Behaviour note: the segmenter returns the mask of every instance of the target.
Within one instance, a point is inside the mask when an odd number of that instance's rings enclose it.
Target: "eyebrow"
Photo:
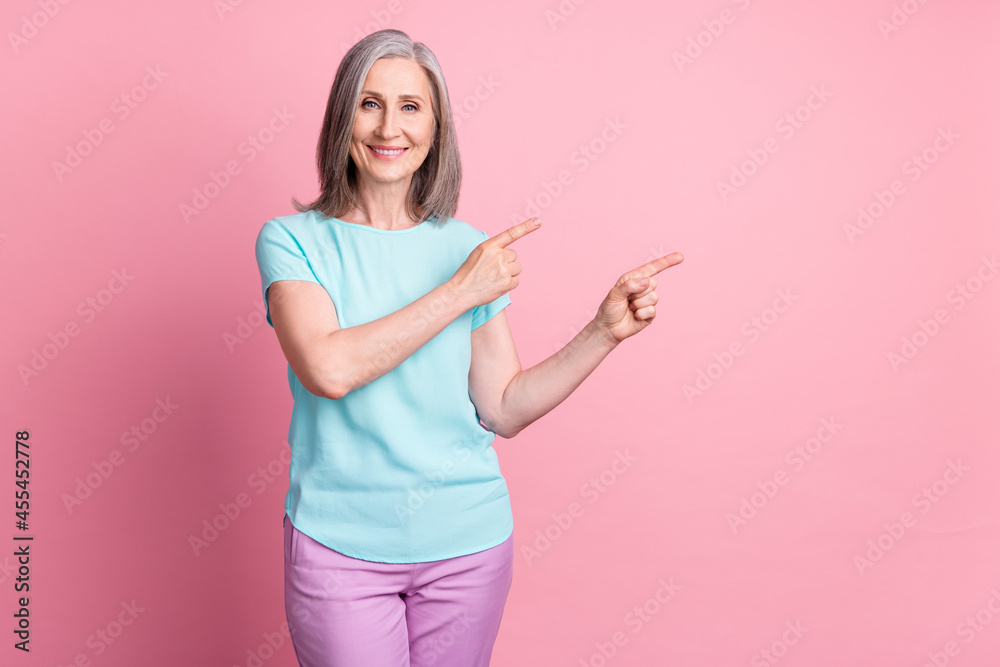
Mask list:
[[[412,94],[404,94],[399,96],[400,99],[413,99],[419,101],[422,103],[425,101],[418,95]],[[384,99],[382,95],[374,91],[362,91],[362,95],[374,96],[380,99]]]

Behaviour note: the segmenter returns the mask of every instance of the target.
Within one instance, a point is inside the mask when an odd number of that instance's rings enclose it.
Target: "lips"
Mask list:
[[[368,148],[374,152],[377,155],[388,157],[395,157],[400,155],[407,149],[404,147],[378,147],[369,145]]]

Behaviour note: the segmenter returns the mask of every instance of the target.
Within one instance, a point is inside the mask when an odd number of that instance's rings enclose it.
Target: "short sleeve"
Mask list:
[[[492,302],[479,306],[473,307],[472,330],[476,329],[491,319],[504,308],[512,303],[508,293],[504,293]],[[480,231],[484,241],[490,237],[484,232]]]
[[[280,280],[299,280],[320,283],[311,267],[302,248],[290,231],[275,220],[271,220],[264,224],[256,240],[255,251],[261,282],[267,321],[273,328],[267,300],[267,289],[274,282]]]

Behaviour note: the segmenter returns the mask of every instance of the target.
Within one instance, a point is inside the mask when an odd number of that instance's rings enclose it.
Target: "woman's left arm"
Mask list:
[[[623,275],[608,294],[595,317],[562,349],[533,367],[522,370],[504,310],[472,332],[472,355],[469,379],[469,392],[480,418],[495,433],[505,438],[511,438],[566,399],[621,341],[639,332],[653,322],[657,300],[655,274],[684,260],[680,253],[671,253]]]

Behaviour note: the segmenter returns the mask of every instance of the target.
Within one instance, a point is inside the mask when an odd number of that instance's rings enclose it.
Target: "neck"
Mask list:
[[[391,183],[375,183],[362,179],[359,183],[359,192],[360,206],[341,217],[346,221],[373,227],[382,230],[392,231],[411,228],[420,222],[412,218],[406,210],[406,199],[410,186],[412,175],[403,181]]]

